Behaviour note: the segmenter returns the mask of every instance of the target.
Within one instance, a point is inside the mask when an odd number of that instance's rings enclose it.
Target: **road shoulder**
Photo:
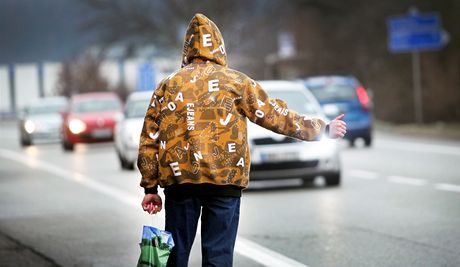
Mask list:
[[[25,266],[46,267],[59,267],[59,265],[51,259],[45,255],[11,237],[1,232],[0,233],[0,266],[7,267]]]
[[[397,134],[402,136],[415,137],[419,137],[435,139],[440,139],[456,141],[460,141],[460,123],[448,123],[442,122],[421,124],[421,125],[412,123],[408,124],[397,124],[386,122],[380,121],[376,121],[375,125],[375,129],[381,132],[386,133]]]

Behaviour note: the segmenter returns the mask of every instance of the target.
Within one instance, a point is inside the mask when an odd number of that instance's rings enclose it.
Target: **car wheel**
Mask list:
[[[120,165],[123,170],[133,170],[134,168],[134,163],[130,162],[129,162],[126,160],[124,158],[121,154],[121,153],[117,151],[117,154],[119,159]]]
[[[126,162],[120,153],[120,152],[117,151],[117,155],[120,163],[121,169],[124,170],[126,169]]]
[[[349,139],[349,147],[355,147],[356,142],[356,138],[351,138],[353,139]]]
[[[363,137],[364,141],[366,147],[370,147],[372,143],[372,138],[369,134],[369,136],[365,136]]]
[[[125,166],[127,170],[134,170],[134,162],[129,162],[125,160],[125,164],[126,164]]]
[[[23,138],[22,136],[21,141],[21,145],[22,147],[26,147],[32,145],[32,143],[31,139],[27,138]]]
[[[340,185],[341,177],[341,173],[339,172],[335,173],[333,173],[326,175],[325,176],[326,185],[329,186],[336,186]]]
[[[73,151],[74,149],[74,144],[71,143],[64,139],[62,142],[62,147],[64,150],[65,151]]]

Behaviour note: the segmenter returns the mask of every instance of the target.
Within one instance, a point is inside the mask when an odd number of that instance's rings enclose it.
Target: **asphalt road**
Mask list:
[[[344,144],[341,156],[343,165],[343,181],[341,187],[331,188],[324,187],[320,179],[310,186],[305,187],[297,186],[300,182],[294,179],[281,183],[251,183],[250,188],[264,188],[246,191],[242,199],[241,216],[234,266],[303,266],[318,267],[343,266],[460,266],[460,142],[429,139],[409,138],[377,132],[373,148],[349,148]],[[141,211],[142,190],[138,187],[139,175],[136,171],[121,171],[112,144],[78,145],[74,153],[64,153],[58,144],[40,144],[23,149],[19,147],[15,124],[1,122],[0,128],[0,259],[0,266],[21,266],[20,257],[35,257],[33,266],[135,266],[138,256],[142,225],[151,224],[161,227],[164,214],[152,217]],[[200,266],[199,235],[190,260],[190,266]]]

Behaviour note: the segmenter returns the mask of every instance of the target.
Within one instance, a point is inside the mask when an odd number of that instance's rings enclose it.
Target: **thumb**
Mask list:
[[[333,120],[343,120],[343,119],[345,115],[346,114],[342,114],[338,116]]]

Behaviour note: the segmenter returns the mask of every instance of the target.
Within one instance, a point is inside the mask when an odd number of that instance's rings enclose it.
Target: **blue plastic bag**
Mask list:
[[[140,244],[141,252],[138,262],[137,267],[166,267],[168,259],[172,249],[174,246],[174,242],[172,236],[169,232],[150,226],[144,226],[143,229],[142,239]]]

